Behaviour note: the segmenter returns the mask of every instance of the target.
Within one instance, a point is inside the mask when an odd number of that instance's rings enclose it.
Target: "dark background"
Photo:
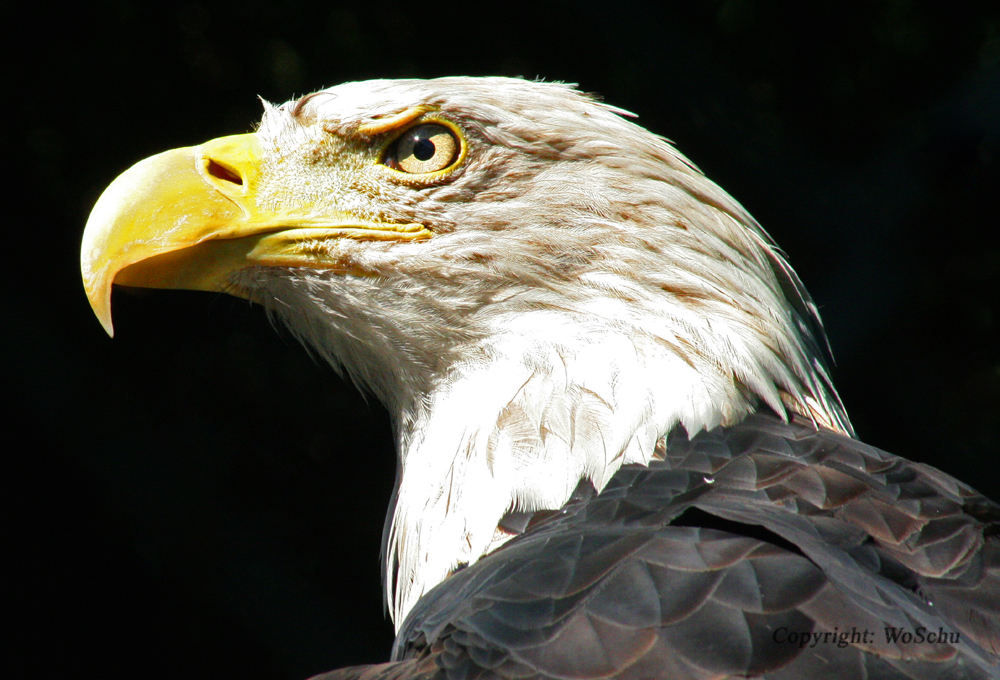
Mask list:
[[[106,184],[132,164],[154,152],[250,130],[262,111],[256,95],[278,102],[341,81],[380,77],[498,74],[570,81],[640,115],[640,123],[666,136],[749,209],[782,245],[821,307],[838,363],[834,375],[862,440],[941,468],[1000,498],[1000,244],[997,208],[1000,185],[1000,9],[994,2],[798,2],[695,0],[653,6],[558,3],[494,4],[481,11],[456,3],[280,3],[248,1],[238,4],[96,2],[55,10],[47,3],[4,3],[3,125],[5,234],[4,390],[14,404],[5,408],[5,561],[14,567],[6,582],[10,677],[299,679],[337,666],[387,659],[393,632],[381,612],[379,542],[395,464],[387,417],[242,301],[203,293],[118,291],[114,297],[116,340],[107,339],[89,309],[78,276],[78,244],[89,210]]]

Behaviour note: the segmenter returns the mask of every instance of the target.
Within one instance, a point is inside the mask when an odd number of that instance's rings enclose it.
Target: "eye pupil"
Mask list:
[[[423,138],[415,141],[413,148],[413,153],[414,157],[421,161],[427,161],[434,157],[435,151],[435,144],[429,139]]]

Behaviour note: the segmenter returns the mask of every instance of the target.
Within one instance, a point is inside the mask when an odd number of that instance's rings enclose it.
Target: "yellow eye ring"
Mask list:
[[[439,121],[428,121],[411,127],[406,130],[389,145],[381,163],[394,170],[408,174],[423,175],[444,171],[456,165],[465,156],[465,148],[460,134],[452,126]]]

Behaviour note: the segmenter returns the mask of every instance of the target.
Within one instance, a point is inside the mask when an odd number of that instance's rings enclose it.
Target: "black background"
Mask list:
[[[104,677],[297,679],[341,665],[387,659],[393,632],[381,612],[379,541],[395,464],[387,415],[270,325],[259,310],[224,296],[178,292],[116,291],[114,302],[117,337],[109,341],[90,311],[77,273],[79,240],[89,210],[104,187],[131,164],[157,151],[250,130],[262,111],[256,95],[277,102],[349,79],[497,74],[570,81],[640,115],[640,123],[666,136],[749,209],[780,243],[821,307],[837,360],[835,379],[862,440],[936,466],[1000,497],[1000,246],[997,198],[1000,193],[1000,9],[991,2],[797,2],[702,0],[651,5],[556,3],[469,5],[442,2],[278,3],[249,1],[237,4],[96,2],[55,10],[47,3],[4,4],[3,108],[5,275],[3,321],[5,414],[5,558],[10,677],[50,678],[69,673]]]

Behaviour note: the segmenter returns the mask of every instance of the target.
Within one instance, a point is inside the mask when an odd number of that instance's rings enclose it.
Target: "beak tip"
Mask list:
[[[100,281],[95,285],[93,281],[88,281],[85,268],[84,285],[85,291],[92,310],[104,329],[110,337],[114,338],[114,331],[111,310],[111,288],[110,284],[102,286]]]
[[[114,330],[112,322],[109,316],[108,318],[104,319],[104,318],[100,319],[101,324],[104,329],[110,338],[114,338]]]
[[[94,313],[103,328],[110,338],[114,338],[114,330],[110,306],[110,296],[109,294],[107,304],[102,305],[93,303],[95,299],[91,298],[91,305]]]

